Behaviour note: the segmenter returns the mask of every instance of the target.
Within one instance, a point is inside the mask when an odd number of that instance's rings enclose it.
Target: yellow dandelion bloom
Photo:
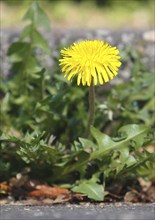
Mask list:
[[[119,61],[120,57],[119,54],[119,50],[115,47],[110,46],[109,44],[102,41],[96,40],[87,40],[79,43],[75,43],[71,46],[69,48],[65,48],[61,51],[62,59],[59,60],[62,67],[62,72],[66,73],[65,74],[64,77],[68,77],[66,78],[70,81],[73,76],[77,75],[77,84],[80,85],[81,81],[83,86],[88,85],[86,86],[90,86],[93,78],[94,85],[100,84],[104,84],[104,83],[109,81],[114,78],[113,77],[117,75],[118,71],[119,66],[120,68],[121,62]]]

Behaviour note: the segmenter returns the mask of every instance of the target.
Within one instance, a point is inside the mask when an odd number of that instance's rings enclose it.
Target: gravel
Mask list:
[[[154,49],[155,39],[155,30],[135,31],[131,31],[133,30],[128,31],[124,30],[120,31],[114,31],[102,29],[93,30],[69,29],[63,30],[57,29],[50,32],[43,32],[44,37],[46,38],[50,46],[51,50],[51,55],[49,56],[45,54],[41,55],[45,66],[48,69],[53,69],[55,62],[55,58],[59,56],[59,51],[60,45],[68,45],[76,41],[76,42],[87,39],[91,40],[96,39],[106,41],[113,45],[117,46],[122,53],[125,47],[133,47],[135,48],[144,54],[143,62],[147,65],[149,69],[154,70],[154,59],[155,53]],[[20,30],[2,29],[1,32],[0,48],[1,48],[0,52],[0,56],[1,62],[0,71],[5,78],[9,75],[9,70],[10,66],[9,61],[7,55],[7,51],[11,43],[17,41],[19,36],[21,32]],[[127,78],[131,75],[129,68],[122,70],[127,73],[122,75],[122,77]],[[115,79],[115,83],[117,83],[116,81]]]

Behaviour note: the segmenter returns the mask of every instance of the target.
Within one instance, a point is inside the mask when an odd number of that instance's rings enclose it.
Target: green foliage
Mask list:
[[[44,171],[44,178],[50,182],[60,184],[65,183],[70,184],[70,186],[74,192],[79,192],[87,194],[89,198],[99,201],[103,200],[105,186],[107,179],[125,176],[132,176],[133,174],[142,176],[142,169],[145,175],[152,177],[149,172],[146,175],[146,169],[150,168],[152,171],[153,161],[155,157],[155,153],[149,153],[143,147],[143,154],[138,151],[149,142],[148,135],[149,131],[145,126],[137,125],[128,125],[120,128],[118,137],[112,138],[93,127],[91,129],[92,135],[96,141],[91,141],[86,139],[80,138],[78,142],[75,142],[70,151],[60,144],[56,145],[52,145],[48,139],[48,141],[44,138],[44,134],[36,135],[38,134],[26,134],[24,139],[11,136],[1,135],[2,148],[2,152],[7,154],[8,147],[6,143],[14,144],[14,154],[9,156],[13,164],[7,164],[7,166],[12,166],[17,163],[16,159],[14,162],[12,157],[19,157],[25,162],[25,166],[31,167],[33,175],[35,176],[35,172],[38,171],[38,164],[39,166],[39,171]],[[36,175],[40,178],[40,173]],[[103,180],[100,178],[103,174]],[[50,169],[50,177],[49,174],[49,167]],[[6,166],[2,169],[5,170]]]
[[[106,127],[109,131],[109,127],[113,128],[112,134],[115,135],[117,130],[126,123],[127,124],[135,123],[138,124],[142,123],[148,126],[153,126],[155,122],[154,101],[155,103],[154,90],[154,76],[153,72],[148,70],[148,67],[144,65],[142,59],[143,57],[141,53],[130,46],[127,46],[121,53],[122,60],[125,67],[129,65],[129,62],[131,67],[130,71],[132,76],[123,82],[113,87],[109,94],[109,90],[105,93],[106,99],[103,103],[101,96],[101,92],[98,98],[99,102],[98,104],[99,116],[96,120],[101,129],[103,129],[103,122],[100,126],[100,116],[104,117],[104,130]]]
[[[103,201],[104,197],[104,188],[103,184],[99,183],[97,183],[98,179],[98,177],[97,179],[95,174],[91,179],[82,181],[77,185],[79,186],[76,186],[73,188],[72,189],[73,192],[78,192],[83,193],[89,196],[87,197],[95,200],[98,201]]]
[[[151,127],[154,123],[153,116],[153,79],[152,74],[142,65],[141,56],[134,48],[127,47],[122,54],[124,64],[133,61],[132,70],[132,76],[127,83],[121,83],[113,88],[110,92],[101,93],[97,90],[97,113],[95,121],[95,127],[91,127],[91,139],[86,139],[82,137],[87,121],[87,90],[77,86],[74,81],[70,84],[66,82],[59,70],[57,60],[58,56],[56,60],[56,69],[52,71],[48,70],[38,56],[38,49],[42,54],[46,53],[48,57],[51,53],[48,43],[37,27],[48,27],[48,19],[36,0],[23,18],[31,21],[24,29],[21,34],[18,41],[13,43],[8,50],[8,56],[11,63],[11,70],[12,76],[1,84],[1,93],[3,97],[1,101],[1,147],[0,171],[2,180],[6,180],[27,168],[30,170],[30,175],[34,178],[41,178],[51,184],[66,184],[75,192],[80,192],[86,194],[89,198],[99,201],[103,201],[105,188],[109,180],[121,179],[127,176],[132,177],[142,176],[146,178],[151,178],[154,176],[153,169],[153,161],[155,157],[155,153],[149,153],[144,147],[152,143],[153,137]],[[108,127],[110,135],[101,132],[101,130],[107,130]]]
[[[32,5],[31,6],[23,18],[23,20],[30,20],[32,23],[34,27],[37,27],[41,26],[45,27],[50,28],[49,22],[48,18],[43,10],[38,3],[38,1],[33,1]]]
[[[118,178],[127,175],[131,175],[137,172],[139,168],[141,169],[148,162],[152,164],[155,157],[155,153],[150,153],[143,149],[144,150],[143,154],[139,153],[140,148],[146,144],[150,141],[147,137],[149,132],[147,127],[133,124],[134,125],[126,125],[120,129],[118,137],[112,138],[93,127],[92,126],[91,131],[92,135],[96,141],[96,144],[92,141],[85,139],[79,139],[79,142],[74,142],[76,152],[70,153],[66,159],[64,159],[69,161],[62,166],[61,167],[59,163],[55,169],[55,180],[65,179],[69,179],[70,175],[78,172],[80,176],[80,181],[77,182],[74,188],[73,186],[73,191],[84,193],[89,197],[100,201],[102,196],[104,195],[104,185],[106,185],[106,180],[110,178]],[[103,175],[104,177],[102,184],[100,182],[100,176]],[[60,176],[56,176],[59,171]],[[86,153],[89,151],[91,153]],[[91,185],[88,187],[89,183]],[[149,175],[149,173],[146,174]]]
[[[13,43],[8,50],[8,55],[9,59],[12,64],[11,71],[14,77],[8,82],[4,92],[6,94],[4,99],[6,103],[2,102],[2,110],[4,105],[8,105],[8,112],[13,115],[9,121],[10,121],[11,126],[17,125],[14,129],[22,129],[34,128],[33,114],[32,113],[35,107],[35,103],[44,97],[45,90],[43,82],[47,80],[46,71],[44,67],[40,65],[40,63],[36,55],[36,49],[40,48],[46,53],[50,54],[50,50],[47,42],[44,38],[41,33],[38,32],[37,27],[38,23],[35,23],[39,16],[44,16],[43,22],[47,25],[47,19],[44,13],[37,2],[34,2],[30,8],[30,12],[26,14],[25,19],[30,19],[31,23],[24,29],[18,41]],[[6,124],[5,123],[3,116],[7,112],[2,111],[2,124]],[[32,13],[34,13],[36,21],[33,17]]]

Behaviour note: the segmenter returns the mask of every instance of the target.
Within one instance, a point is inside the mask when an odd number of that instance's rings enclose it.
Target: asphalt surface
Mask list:
[[[1,210],[0,219],[3,220],[15,220],[13,219],[20,220],[52,220],[56,219],[61,220],[155,220],[155,204],[134,204],[132,205],[65,205],[43,206],[31,206],[3,205],[1,206]]]

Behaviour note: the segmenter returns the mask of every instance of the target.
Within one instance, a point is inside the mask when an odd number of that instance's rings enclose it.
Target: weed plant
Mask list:
[[[28,168],[30,171],[29,176],[34,179],[40,178],[50,184],[69,187],[72,191],[87,194],[89,198],[99,201],[103,201],[105,189],[109,181],[114,182],[117,178],[120,182],[128,177],[133,178],[141,177],[150,179],[154,176],[154,164],[155,152],[148,152],[146,146],[153,144],[153,135],[152,128],[154,121],[153,113],[154,111],[154,100],[153,73],[148,70],[142,63],[141,54],[131,47],[127,47],[121,52],[122,56],[122,61],[125,65],[132,59],[131,76],[127,82],[112,86],[108,90],[96,89],[96,114],[94,124],[91,128],[91,134],[89,138],[84,138],[83,135],[87,122],[88,102],[87,104],[88,91],[81,86],[77,86],[75,80],[71,83],[67,82],[64,78],[58,67],[58,56],[56,60],[56,68],[52,70],[48,70],[38,57],[38,50],[42,50],[43,55],[45,52],[49,57],[52,52],[46,40],[39,30],[39,28],[49,27],[49,22],[45,13],[36,1],[31,5],[23,19],[31,21],[23,30],[17,42],[12,43],[8,50],[8,56],[11,63],[11,76],[8,80],[2,79],[1,86],[1,125],[0,129],[1,133],[1,152],[0,165],[1,181],[8,180],[12,177]],[[102,132],[107,131],[108,135]],[[63,45],[58,45],[60,49]]]

